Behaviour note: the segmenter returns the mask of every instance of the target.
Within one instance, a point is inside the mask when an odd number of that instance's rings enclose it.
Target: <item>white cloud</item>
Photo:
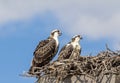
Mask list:
[[[71,32],[81,33],[88,36],[88,37],[95,38],[93,39],[99,38],[112,37],[119,38],[120,32],[119,33],[120,29],[120,22],[119,24],[120,20],[120,13],[116,14],[114,14],[108,19],[102,20],[96,17],[90,16],[82,16],[82,15],[75,20],[77,21],[73,21],[73,24],[72,22],[70,26],[71,26],[70,30],[71,28]]]
[[[120,1],[118,0],[58,0],[60,1],[52,0],[0,0],[0,24],[13,20],[20,20],[30,18],[36,14],[44,13],[44,12],[48,10],[52,12],[57,16],[61,23],[62,24],[66,26],[65,29],[70,34],[74,34],[81,33],[85,35],[90,38],[94,39],[105,38],[109,38],[113,39],[117,41],[120,41],[119,35],[120,35],[120,13]]]
[[[14,0],[0,0],[0,16],[1,20],[0,18],[0,23],[3,23],[7,21],[15,20],[24,19],[29,17],[37,12],[42,11],[45,9],[45,6],[43,2],[41,1],[40,3],[42,4],[37,3],[37,1],[40,2],[38,0],[32,1],[34,0],[16,0],[18,1]]]

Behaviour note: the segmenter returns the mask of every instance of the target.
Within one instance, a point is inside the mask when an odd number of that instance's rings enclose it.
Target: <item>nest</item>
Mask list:
[[[70,75],[84,75],[88,76],[93,79],[97,80],[99,77],[99,76],[103,75],[114,74],[119,75],[120,73],[120,52],[115,52],[110,50],[106,50],[106,51],[101,52],[96,56],[83,56],[85,57],[80,56],[79,59],[74,60],[70,59],[62,60],[57,61],[59,60],[54,61],[51,63],[41,68],[38,72],[40,76],[39,77],[39,78],[43,76],[56,77],[60,80],[61,79],[63,79]]]
[[[56,82],[54,83],[58,83],[62,80],[69,76],[78,75],[83,75],[87,76],[92,79],[96,81],[97,83],[100,79],[100,78],[104,76],[104,75],[108,75],[112,74],[111,75],[115,74],[116,75],[120,75],[120,51],[115,52],[110,50],[110,49],[106,48],[108,49],[105,51],[103,51],[99,53],[95,56],[78,56],[80,57],[76,59],[72,59],[58,60],[54,61],[42,67],[38,68],[37,67],[37,72],[34,73],[34,77],[35,76],[38,78],[37,83],[40,83],[38,82],[42,77],[46,77],[50,79],[50,81],[53,77],[54,78]],[[26,75],[21,75],[24,76],[30,77],[33,75],[24,74]]]

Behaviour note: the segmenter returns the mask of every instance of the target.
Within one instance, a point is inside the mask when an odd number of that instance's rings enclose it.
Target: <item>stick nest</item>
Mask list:
[[[94,79],[95,78],[100,76],[101,75],[114,74],[119,75],[120,73],[120,53],[119,51],[115,52],[110,50],[106,50],[106,51],[101,52],[96,56],[83,56],[85,57],[80,56],[79,59],[75,60],[69,59],[63,60],[57,61],[59,60],[54,61],[51,63],[41,68],[38,72],[41,78],[41,76],[46,76],[46,75],[50,77],[59,77],[64,78],[70,75],[86,75]]]

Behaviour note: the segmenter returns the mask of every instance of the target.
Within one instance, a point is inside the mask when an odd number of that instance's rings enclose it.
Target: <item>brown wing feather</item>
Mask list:
[[[46,40],[44,40],[40,41],[36,48],[34,52],[34,54],[35,56],[35,52],[41,48],[42,47],[46,45],[46,43],[47,45],[50,40],[49,38]]]
[[[53,39],[49,40],[49,43],[48,43],[42,47],[41,47],[34,52],[34,55],[36,62],[42,64],[40,65],[44,65],[48,63],[49,63],[49,62],[55,55],[57,50],[56,45],[56,41]]]
[[[56,46],[56,41],[54,39],[50,38],[46,39],[48,40],[44,40],[39,43],[34,52],[34,56],[32,62],[32,64],[30,68],[28,73],[31,74],[35,74],[33,73],[37,71],[38,70],[33,68],[35,67],[41,67],[49,63],[55,55],[56,54],[58,50],[58,46]]]
[[[71,45],[67,46],[66,44],[61,50],[59,54],[58,60],[64,59],[68,59],[72,53],[73,49],[73,46]]]

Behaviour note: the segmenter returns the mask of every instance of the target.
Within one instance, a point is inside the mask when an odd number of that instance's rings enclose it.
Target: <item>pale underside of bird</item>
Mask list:
[[[78,47],[80,46],[75,46],[77,47],[73,49],[72,53],[69,58],[69,59],[73,60],[71,59],[78,60],[79,60],[81,52],[81,48]]]
[[[62,33],[58,30],[53,30],[51,33],[50,37],[49,37],[45,40],[40,41],[35,50],[33,54],[34,56],[32,60],[32,63],[28,73],[34,75],[35,73],[35,71],[36,73],[38,68],[39,70],[39,68],[44,66],[48,64],[48,62],[49,64],[52,59],[53,59],[57,52],[59,47],[58,36],[62,35],[60,34]]]
[[[81,39],[83,38],[79,35],[77,35],[73,37],[71,41],[72,42],[70,42],[62,48],[59,54],[58,60],[71,59],[79,59],[79,58],[81,51],[81,47],[79,43],[80,39]]]

